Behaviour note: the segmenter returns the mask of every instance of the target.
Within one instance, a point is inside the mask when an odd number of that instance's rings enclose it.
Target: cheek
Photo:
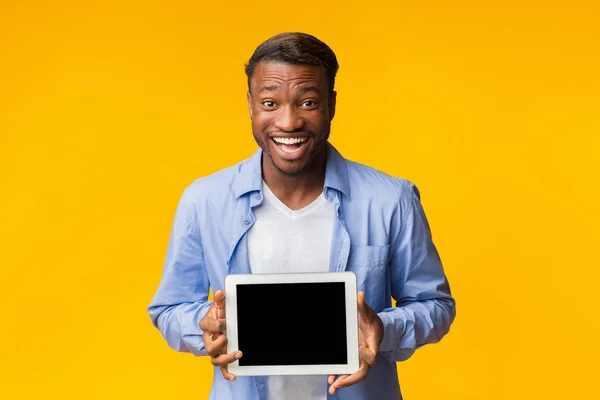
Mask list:
[[[255,116],[252,120],[252,127],[255,135],[263,136],[266,135],[266,131],[268,131],[268,127],[271,123],[271,118],[267,117],[260,113],[255,115]]]
[[[318,123],[318,128],[319,136],[323,137],[327,137],[329,135],[330,127],[330,122],[327,118],[319,120]]]
[[[328,114],[326,110],[320,110],[322,111],[317,114],[313,115],[311,119],[311,123],[318,129],[320,134],[325,134],[329,131],[330,122]]]

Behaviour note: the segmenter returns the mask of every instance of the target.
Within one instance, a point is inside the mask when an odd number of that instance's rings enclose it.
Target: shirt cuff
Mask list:
[[[201,319],[205,316],[209,309],[212,302],[208,302],[197,311],[193,319],[194,323],[194,330],[191,330],[191,332],[197,331],[199,334],[194,334],[184,337],[184,342],[186,342],[186,346],[193,355],[198,356],[205,356],[207,355],[203,340],[202,339],[203,331],[199,327],[199,323]]]
[[[383,311],[377,314],[383,322],[384,332],[382,341],[379,347],[379,351],[391,351],[399,348],[400,339],[405,329],[405,322],[401,314],[395,312],[393,316],[390,312]]]

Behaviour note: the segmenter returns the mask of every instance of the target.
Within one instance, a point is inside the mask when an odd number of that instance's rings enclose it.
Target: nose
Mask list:
[[[275,125],[277,129],[288,132],[292,132],[303,127],[303,120],[299,116],[294,106],[286,106],[280,108],[275,121]]]

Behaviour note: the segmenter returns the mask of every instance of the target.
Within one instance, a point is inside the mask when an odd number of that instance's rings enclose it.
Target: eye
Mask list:
[[[312,108],[316,106],[317,105],[316,101],[312,100],[306,100],[301,103],[302,108],[303,107],[308,108]]]
[[[270,100],[266,100],[261,103],[267,108],[274,108],[276,104],[274,101]]]

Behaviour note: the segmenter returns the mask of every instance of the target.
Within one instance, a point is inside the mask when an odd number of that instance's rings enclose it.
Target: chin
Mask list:
[[[275,167],[279,171],[283,174],[292,177],[297,176],[307,170],[307,165],[305,164],[299,166],[293,167],[289,167],[291,166],[285,167],[283,166],[279,163],[274,163]]]

